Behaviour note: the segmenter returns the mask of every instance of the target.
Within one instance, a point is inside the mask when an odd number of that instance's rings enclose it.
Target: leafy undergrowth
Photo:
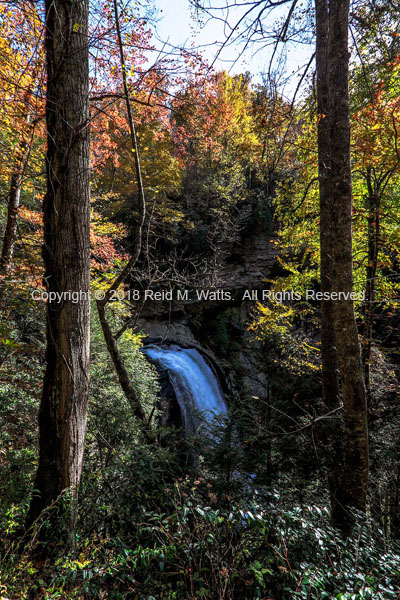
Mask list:
[[[330,526],[327,510],[316,507],[288,510],[281,508],[278,494],[272,495],[254,494],[244,502],[218,507],[205,505],[201,491],[202,482],[185,480],[167,489],[173,508],[166,513],[151,512],[142,507],[141,516],[133,526],[137,541],[128,545],[122,536],[101,537],[97,534],[85,539],[78,539],[78,549],[74,556],[66,555],[55,545],[52,560],[36,558],[34,546],[17,551],[16,542],[6,541],[0,572],[0,596],[1,600],[48,599],[80,599],[185,600],[205,599],[276,600],[306,599],[371,600],[387,600],[400,598],[400,549],[386,543],[384,534],[366,519],[358,518],[352,539],[345,540]],[[8,516],[10,534],[21,516],[11,512]],[[214,504],[213,492],[209,490],[210,503]],[[205,489],[212,487],[204,482]]]

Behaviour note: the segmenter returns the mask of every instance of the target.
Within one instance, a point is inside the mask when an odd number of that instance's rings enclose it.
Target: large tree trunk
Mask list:
[[[28,525],[68,489],[67,511],[61,520],[53,521],[71,540],[76,518],[76,502],[82,467],[88,403],[89,333],[90,304],[89,295],[90,265],[89,230],[89,150],[88,55],[88,0],[46,0],[46,52],[48,81],[46,111],[48,146],[46,159],[47,179],[47,190],[44,201],[44,237],[43,256],[45,264],[45,281],[48,291],[61,293],[80,292],[79,303],[67,298],[50,302],[47,309],[47,335],[46,368],[39,416],[40,442],[39,464],[28,519]]]
[[[328,0],[316,0],[317,26],[316,58],[317,74],[318,150],[320,221],[320,247],[321,259],[320,263],[321,291],[330,293],[332,289],[332,261],[334,244],[332,222],[333,217],[331,200],[332,196],[330,172],[330,163],[331,159],[329,121],[328,117],[329,107],[328,80],[328,47],[329,23]],[[322,388],[323,392],[323,398],[328,408],[336,408],[338,401],[338,368],[332,320],[332,303],[323,299],[321,306],[322,317],[321,322],[323,374]]]
[[[351,293],[353,288],[352,229],[352,195],[350,153],[350,132],[348,70],[349,61],[348,36],[349,0],[331,0],[329,6],[322,0],[316,0],[317,46],[320,59],[320,74],[324,80],[324,60],[326,65],[326,83],[322,81],[318,89],[320,100],[327,109],[327,113],[320,113],[319,131],[320,172],[321,216],[321,276],[327,279],[321,283],[327,287],[326,291]],[[336,348],[339,364],[344,409],[343,474],[336,482],[334,521],[347,535],[351,530],[353,520],[349,509],[365,510],[368,479],[368,450],[367,417],[364,378],[353,301],[343,300],[332,301],[332,307],[322,312],[322,329]],[[329,355],[323,352],[325,387],[333,385],[336,390],[336,383],[328,363]],[[328,14],[328,36],[326,41],[326,20]],[[333,324],[333,337],[330,328],[329,323]],[[333,402],[332,389],[328,395]],[[322,123],[326,120],[329,129]]]
[[[316,68],[317,72],[318,154],[320,221],[320,270],[321,292],[332,293],[332,261],[334,244],[332,222],[333,218],[332,209],[331,173],[330,166],[331,158],[329,121],[328,58],[329,17],[328,0],[315,0],[316,18]],[[321,346],[322,368],[322,395],[325,406],[328,411],[335,409],[339,404],[339,386],[337,353],[334,339],[333,318],[333,306],[329,300],[321,300]],[[328,468],[328,478],[331,498],[332,518],[335,522],[337,512],[340,508],[336,497],[341,460],[340,449],[340,442],[336,436],[332,436],[332,427],[329,427],[329,421],[325,421],[320,435],[321,443],[325,449],[329,447]]]
[[[332,288],[338,292],[351,293],[353,289],[352,212],[352,192],[350,150],[350,128],[348,74],[349,59],[348,34],[349,0],[332,0],[330,4],[330,28],[328,50],[329,76],[329,114],[331,154],[332,202],[335,213],[333,224],[335,239],[333,251]],[[349,300],[333,301],[333,319],[336,345],[339,358],[344,410],[344,471],[340,490],[343,507],[342,515],[338,518],[338,524],[349,534],[353,520],[347,509],[353,508],[365,511],[368,480],[368,443],[366,397],[359,339],[353,301]]]

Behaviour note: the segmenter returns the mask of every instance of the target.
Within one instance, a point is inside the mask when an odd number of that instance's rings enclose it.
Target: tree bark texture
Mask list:
[[[46,367],[39,416],[40,445],[39,462],[28,519],[29,525],[65,491],[69,490],[68,520],[65,526],[69,533],[74,530],[76,515],[76,501],[82,470],[89,390],[89,340],[90,310],[89,287],[90,282],[89,139],[88,0],[46,0],[46,59],[48,83],[46,104],[47,144],[46,168],[47,172],[47,190],[44,200],[44,234],[43,255],[45,266],[45,283],[49,292],[80,292],[79,302],[63,299],[49,303],[47,309],[47,334]]]
[[[320,270],[321,292],[332,293],[332,267],[333,247],[334,243],[332,225],[333,216],[332,211],[331,171],[330,166],[331,158],[329,121],[328,56],[329,22],[329,11],[328,0],[315,0],[316,18],[316,51],[317,101],[317,123],[319,190],[320,220]],[[322,370],[322,398],[327,411],[335,409],[339,404],[339,375],[338,360],[334,337],[333,318],[333,306],[329,300],[321,300],[321,348]],[[337,502],[338,479],[342,460],[340,442],[334,434],[327,420],[322,426],[319,436],[321,447],[329,449],[327,458],[328,468],[328,479],[331,502],[332,518],[335,522],[337,511],[341,509]]]
[[[316,20],[317,28],[316,51],[317,87],[318,137],[319,200],[320,204],[320,267],[321,291],[330,293],[332,289],[332,262],[334,242],[332,224],[333,218],[331,197],[332,197],[330,171],[330,137],[328,113],[329,109],[328,68],[329,9],[327,0],[316,0]],[[321,345],[323,374],[322,385],[323,399],[328,409],[337,408],[339,397],[338,368],[337,352],[334,341],[333,320],[333,307],[330,301],[323,300],[321,304]]]

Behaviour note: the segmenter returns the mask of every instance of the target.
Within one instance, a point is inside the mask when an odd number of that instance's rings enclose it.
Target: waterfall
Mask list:
[[[215,374],[200,352],[192,348],[182,348],[176,345],[172,345],[165,347],[150,345],[143,350],[152,362],[168,370],[169,378],[175,393],[181,412],[186,436],[196,435],[204,423],[208,424],[213,422],[214,417],[226,414],[227,410],[221,386]]]

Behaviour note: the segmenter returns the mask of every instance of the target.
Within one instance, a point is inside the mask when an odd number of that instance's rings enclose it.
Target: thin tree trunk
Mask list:
[[[33,109],[37,116],[32,120],[31,109],[28,109],[26,116],[26,131],[22,131],[20,140],[15,155],[16,164],[10,180],[10,189],[7,210],[7,221],[3,239],[2,249],[0,263],[0,274],[5,275],[11,267],[17,231],[17,214],[20,203],[21,191],[23,178],[28,164],[34,137],[35,128],[40,119],[37,110]],[[35,88],[39,82],[39,77],[42,67],[41,61],[36,56],[36,62],[33,69],[31,82],[24,95],[24,100],[25,106],[29,107],[31,98],[34,93]],[[39,21],[35,6],[32,7]]]
[[[20,203],[21,187],[22,178],[20,173],[14,172],[11,177],[9,198],[7,208],[7,221],[4,233],[3,242],[0,265],[0,274],[6,274],[9,270],[11,265],[16,237],[17,227],[17,214]]]
[[[371,169],[367,168],[368,208],[368,250],[366,272],[365,303],[364,306],[364,345],[362,354],[364,369],[367,403],[368,406],[371,400],[370,377],[371,351],[372,349],[372,331],[374,312],[375,288],[375,282],[379,252],[380,224],[380,197],[378,191],[375,190],[371,175]]]
[[[0,274],[5,274],[9,271],[12,261],[17,229],[17,214],[20,203],[21,187],[23,174],[25,170],[26,160],[23,156],[21,163],[11,176],[9,199],[7,207],[7,221],[3,239],[0,267]],[[26,157],[28,153],[26,147],[23,151]]]
[[[114,0],[114,9],[121,68],[125,101],[128,119],[128,123],[131,140],[131,147],[137,186],[139,206],[139,212],[134,235],[134,248],[130,259],[122,271],[115,279],[107,291],[104,299],[102,300],[103,304],[107,304],[110,300],[112,292],[116,291],[129,275],[139,258],[142,248],[142,232],[146,214],[146,203],[141,168],[139,151],[129,92],[126,71],[124,50],[120,27],[117,0]]]
[[[349,0],[330,0],[329,25],[328,59],[329,115],[331,158],[331,175],[334,242],[332,257],[332,289],[338,292],[351,293],[353,289],[352,214],[352,191],[350,153],[350,132],[348,70],[349,63],[348,34]],[[337,516],[337,525],[341,526],[346,534],[350,533],[353,521],[349,508],[365,511],[368,480],[368,448],[367,415],[364,377],[353,300],[334,300],[333,305],[333,318],[335,341],[339,359],[344,411],[344,470],[340,485],[340,500],[343,507],[342,514]]]
[[[7,210],[7,221],[4,233],[0,264],[0,274],[5,275],[11,267],[17,231],[17,215],[20,202],[22,183],[28,162],[32,143],[32,136],[36,121],[31,122],[30,116],[28,113],[26,120],[28,127],[28,134],[30,134],[30,140],[28,141],[24,138],[21,139],[16,154],[16,165],[10,180],[10,189]]]
[[[112,292],[118,289],[128,276],[135,265],[140,255],[142,247],[142,233],[146,210],[145,196],[141,170],[139,151],[129,94],[126,72],[124,50],[120,27],[117,0],[114,0],[114,9],[123,85],[131,142],[139,201],[139,213],[135,230],[135,243],[131,258],[121,272],[115,279],[106,292],[104,299],[97,301],[98,314],[107,348],[116,371],[121,388],[134,414],[142,424],[142,430],[146,438],[150,442],[154,441],[154,437],[137,393],[130,379],[129,374],[121,354],[118,349],[117,338],[113,334],[106,316],[106,306],[110,300]]]
[[[99,318],[107,348],[113,363],[120,385],[131,408],[132,412],[142,424],[142,429],[148,441],[154,441],[148,421],[135,388],[131,381],[122,357],[118,349],[117,342],[111,330],[105,314],[105,306],[102,302],[97,302]]]
[[[68,542],[72,540],[76,522],[76,502],[82,469],[89,389],[89,332],[90,310],[89,287],[90,278],[89,213],[89,143],[88,0],[46,0],[46,42],[47,86],[46,120],[48,133],[46,162],[47,190],[44,200],[44,236],[43,255],[45,266],[45,281],[49,292],[63,293],[80,292],[79,302],[74,303],[68,297],[49,302],[47,309],[47,334],[46,367],[39,416],[39,463],[27,523],[30,524],[48,507],[67,490],[65,509],[53,515],[53,530],[49,533]]]

